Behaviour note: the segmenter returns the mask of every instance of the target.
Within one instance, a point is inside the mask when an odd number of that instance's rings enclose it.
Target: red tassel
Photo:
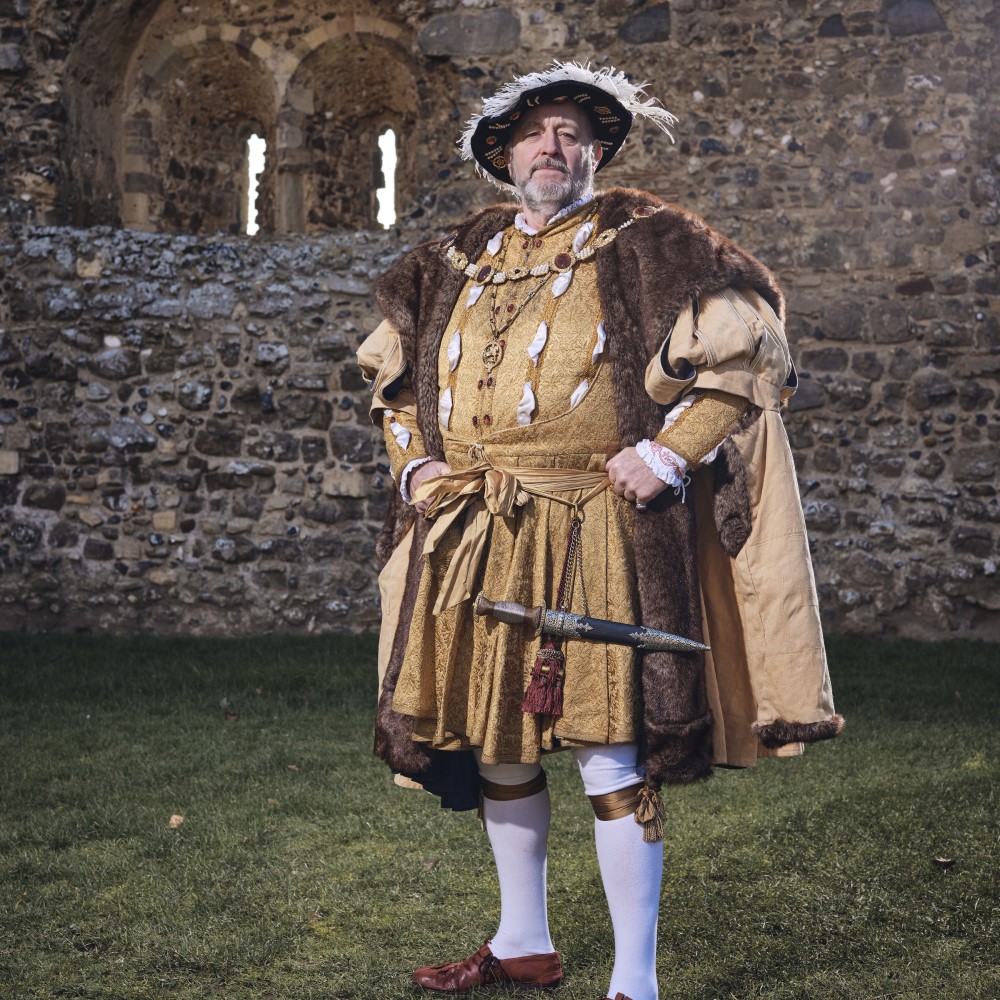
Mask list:
[[[563,711],[563,684],[565,673],[563,652],[550,640],[546,640],[538,651],[533,667],[531,681],[526,691],[521,708],[522,712],[542,714],[552,716],[561,716]]]

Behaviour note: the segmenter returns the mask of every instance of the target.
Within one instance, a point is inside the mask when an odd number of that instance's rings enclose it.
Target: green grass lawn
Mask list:
[[[375,641],[338,637],[216,640],[0,635],[0,998],[216,998],[413,998],[407,977],[415,965],[465,957],[493,930],[498,908],[490,854],[474,815],[443,813],[429,795],[396,789],[370,752]],[[765,761],[753,771],[719,771],[708,784],[667,791],[668,827],[660,938],[661,998],[1000,998],[997,871],[1000,647],[968,643],[882,643],[843,639],[830,643],[834,688],[849,728],[839,740],[809,749],[802,759]],[[606,989],[611,957],[607,915],[592,846],[592,814],[568,754],[547,763],[554,802],[549,881],[552,930],[568,971],[560,999],[593,1000]]]

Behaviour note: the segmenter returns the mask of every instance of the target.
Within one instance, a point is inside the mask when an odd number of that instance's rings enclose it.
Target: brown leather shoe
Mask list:
[[[492,954],[487,940],[477,952],[462,962],[423,967],[413,973],[412,982],[423,989],[448,994],[463,993],[476,987],[500,984],[525,988],[553,988],[559,985],[563,977],[561,962],[558,952],[499,960]]]

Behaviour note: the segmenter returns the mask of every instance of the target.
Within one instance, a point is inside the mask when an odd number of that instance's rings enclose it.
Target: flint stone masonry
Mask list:
[[[641,187],[698,212],[773,268],[789,296],[788,330],[800,386],[784,416],[796,457],[824,621],[834,631],[1000,639],[998,444],[1000,437],[1000,159],[1000,27],[992,0],[849,0],[842,2],[527,0],[297,0],[255,7],[214,0],[115,0],[61,5],[0,0],[0,141],[0,628],[218,633],[373,628],[379,615],[374,543],[392,486],[353,353],[376,321],[372,283],[405,247],[445,235],[459,218],[501,197],[458,158],[454,140],[480,100],[513,75],[569,58],[623,67],[679,116],[674,142],[642,125],[597,182]],[[374,222],[382,173],[375,145],[388,127],[397,134],[396,227],[385,232]],[[246,137],[254,130],[267,141],[256,238],[240,237],[246,220]]]
[[[79,304],[71,335],[45,317],[3,326],[0,413],[0,628],[233,632],[287,628],[353,630],[372,627],[379,619],[373,544],[391,484],[378,433],[369,423],[367,390],[356,379],[353,351],[377,321],[369,296],[343,290],[369,285],[401,249],[398,241],[382,234],[344,234],[273,243],[147,235],[118,229],[9,230],[2,249],[5,278],[26,301],[43,301],[57,287]],[[142,280],[149,286],[148,301],[175,294],[179,310],[168,318],[150,316],[142,297],[126,294]],[[261,323],[252,307],[276,294],[284,296],[281,311]],[[51,359],[37,375],[28,374],[23,361],[43,349]],[[108,298],[120,298],[128,307],[108,317]],[[77,260],[101,261],[79,278]],[[206,300],[226,306],[205,310]]]

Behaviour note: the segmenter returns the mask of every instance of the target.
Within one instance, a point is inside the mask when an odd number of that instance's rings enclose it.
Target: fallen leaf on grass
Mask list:
[[[168,822],[168,827],[171,829],[177,829],[185,822],[185,816],[178,814],[172,814]]]
[[[944,868],[949,868],[954,866],[955,860],[950,858],[936,857],[933,860],[935,865]]]
[[[225,711],[223,714],[224,719],[227,721],[233,721],[239,719],[238,713],[231,711]]]
[[[423,866],[423,871],[430,871],[437,867],[440,863],[439,859],[431,859],[425,862]]]
[[[278,800],[273,798],[269,798],[266,800],[269,807],[276,807],[280,805],[280,800]]]
[[[294,764],[291,764],[287,765],[288,769],[294,771],[299,771],[299,769],[298,765]]]

